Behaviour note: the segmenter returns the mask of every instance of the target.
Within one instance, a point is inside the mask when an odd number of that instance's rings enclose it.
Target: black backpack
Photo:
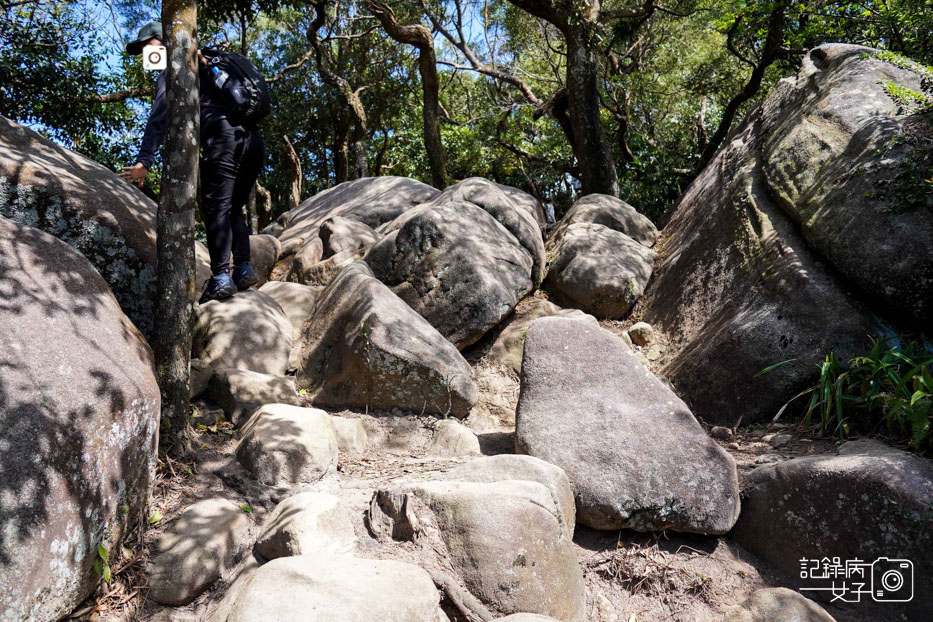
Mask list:
[[[202,52],[207,62],[207,70],[213,83],[219,91],[225,109],[232,121],[238,124],[256,125],[271,112],[271,102],[264,77],[249,60],[241,55],[227,51],[204,48]]]

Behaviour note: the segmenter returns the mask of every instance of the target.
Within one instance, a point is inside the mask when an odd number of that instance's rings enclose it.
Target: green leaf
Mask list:
[[[158,523],[162,520],[162,516],[161,511],[157,510],[149,517],[148,522],[150,525],[154,525]]]
[[[104,582],[110,582],[111,578],[111,570],[108,564],[104,563],[103,566],[102,579],[103,577]]]
[[[93,565],[93,569],[94,573],[98,576],[102,576],[102,569],[103,563],[101,559],[97,557]]]
[[[247,504],[243,504],[239,506],[241,510],[248,514],[248,515],[252,515],[253,513],[253,508]]]
[[[98,555],[102,560],[107,561],[108,557],[108,552],[104,547],[103,545],[99,545],[97,548]]]
[[[787,360],[776,363],[765,368],[758,372],[754,377],[758,377],[784,365],[793,362],[797,360],[796,358],[792,358]]]

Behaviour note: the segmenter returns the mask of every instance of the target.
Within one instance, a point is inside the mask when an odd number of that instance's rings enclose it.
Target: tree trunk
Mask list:
[[[566,79],[568,99],[568,111],[574,135],[574,151],[580,168],[583,194],[600,193],[615,196],[619,193],[617,174],[611,146],[602,123],[599,90],[599,69],[594,24],[573,22],[566,29],[567,59]]]
[[[257,215],[258,219],[258,227],[260,230],[270,224],[271,220],[271,214],[272,202],[271,193],[257,181],[255,187]]]
[[[344,112],[340,110],[337,115],[334,131],[335,136],[333,150],[335,185],[342,183],[349,179],[349,133],[350,129]]]
[[[168,451],[178,457],[189,451],[188,428],[189,369],[192,334],[192,299],[194,295],[194,240],[193,231],[198,179],[200,106],[197,67],[197,15],[196,0],[163,0],[162,13],[168,57],[166,81],[167,121],[163,151],[164,168],[157,219],[158,293],[153,347],[162,402],[162,430]]]
[[[411,45],[419,50],[419,72],[422,84],[423,98],[422,114],[423,122],[423,138],[432,176],[432,182],[435,187],[442,189],[448,185],[448,175],[446,165],[446,156],[440,135],[440,101],[439,97],[440,81],[437,71],[433,37],[429,29],[419,24],[407,25],[399,24],[392,9],[379,2],[369,1],[364,4],[379,20],[387,34],[394,40]]]
[[[297,207],[301,200],[302,176],[302,169],[300,160],[294,148],[287,135],[283,135],[282,140],[279,146],[281,159],[285,164],[286,171],[289,181],[286,193],[285,212]]]

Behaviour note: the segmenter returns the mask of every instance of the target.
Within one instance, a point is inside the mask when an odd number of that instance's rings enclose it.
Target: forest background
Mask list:
[[[766,96],[778,80],[797,71],[805,51],[824,42],[843,41],[891,50],[925,64],[933,64],[933,0],[693,0],[647,1],[547,0],[412,0],[386,3],[352,0],[208,0],[197,3],[201,44],[246,54],[268,78],[274,111],[262,124],[268,155],[251,215],[258,229],[308,196],[348,179],[370,175],[402,175],[438,185],[477,175],[524,189],[554,207],[558,219],[579,191],[615,193],[657,222],[745,114]],[[133,162],[146,120],[156,77],[122,49],[142,24],[161,15],[157,0],[0,0],[0,112],[115,170]],[[161,164],[156,165],[143,190],[158,199]]]

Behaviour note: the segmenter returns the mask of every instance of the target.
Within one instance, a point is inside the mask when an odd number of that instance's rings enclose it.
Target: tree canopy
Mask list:
[[[562,211],[578,192],[614,192],[656,221],[751,108],[764,98],[778,80],[796,71],[807,49],[826,42],[860,43],[896,52],[922,63],[933,63],[933,0],[671,0],[417,0],[413,2],[340,0],[203,0],[198,6],[200,42],[246,54],[267,75],[274,111],[261,127],[271,154],[260,182],[272,199],[266,220],[289,208],[298,169],[303,197],[359,175],[407,175],[434,184],[480,175],[526,189]],[[151,0],[3,0],[0,21],[0,114],[36,128],[60,142],[114,169],[133,160],[155,81],[121,48],[143,22],[158,17],[161,6]],[[156,196],[160,178],[151,175],[146,191]]]

